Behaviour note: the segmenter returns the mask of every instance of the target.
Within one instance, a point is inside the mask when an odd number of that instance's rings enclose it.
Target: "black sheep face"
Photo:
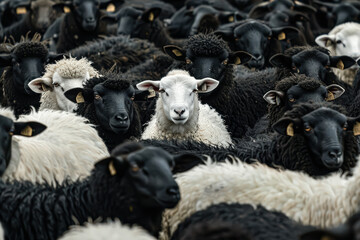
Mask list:
[[[14,122],[10,119],[4,116],[0,116],[0,177],[4,173],[8,165],[11,158],[11,143],[13,135],[17,135],[29,137],[35,136],[45,130],[47,128],[43,124],[35,122]]]
[[[32,1],[30,4],[30,16],[32,24],[38,32],[44,33],[47,29],[55,20],[58,16],[59,16],[60,12],[57,12],[53,7],[56,3],[50,0],[38,0],[36,1]]]
[[[135,96],[135,89],[131,85],[125,88],[120,90],[106,87],[103,83],[99,83],[92,88],[94,89],[88,89],[76,88],[65,92],[65,96],[70,100],[76,103],[80,103],[85,101],[89,103],[93,103],[95,107],[96,116],[98,120],[100,126],[106,130],[112,132],[116,134],[125,134],[129,129],[134,117],[135,113],[134,105],[133,101]]]
[[[174,157],[162,149],[157,147],[146,147],[128,154],[118,153],[116,147],[112,152],[112,157],[95,165],[105,165],[108,169],[108,173],[114,178],[127,179],[128,188],[132,190],[134,193],[141,206],[145,208],[162,209],[175,207],[180,199],[180,194],[178,186],[174,179],[171,171],[175,164]],[[116,187],[123,188],[123,186],[120,185],[114,186],[115,190],[113,190],[121,195],[123,191],[122,190],[116,191]],[[117,196],[114,200],[122,198],[121,196]]]
[[[356,63],[351,57],[345,56],[329,56],[329,55],[317,50],[304,50],[292,56],[284,55],[286,54],[276,54],[270,59],[270,63],[276,67],[282,68],[286,68],[290,70],[294,73],[304,74],[309,77],[312,77],[319,80],[326,82],[326,74],[330,71],[331,67],[338,68],[342,70],[350,67]]]
[[[273,127],[278,133],[292,137],[296,134],[300,134],[304,137],[310,151],[316,164],[320,166],[324,166],[329,169],[333,170],[341,168],[344,160],[344,136],[352,130],[354,135],[358,135],[358,128],[360,124],[357,119],[351,119],[340,113],[332,109],[324,107],[322,107],[305,115],[300,118],[294,119],[287,117],[286,114],[279,121],[275,123]]]
[[[77,22],[81,25],[83,30],[89,32],[91,32],[95,30],[98,24],[100,13],[99,9],[100,7],[100,0],[73,0],[71,5],[70,6],[71,10],[75,15]]]
[[[137,21],[141,21],[140,19],[142,14],[144,12],[131,6],[127,6],[122,8],[115,14],[110,14],[102,19],[107,19],[116,21],[118,25],[117,32],[118,35],[131,35],[131,34],[136,26],[137,22]]]

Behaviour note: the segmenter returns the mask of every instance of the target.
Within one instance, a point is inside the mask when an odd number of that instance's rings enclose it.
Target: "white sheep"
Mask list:
[[[41,77],[33,80],[29,83],[29,86],[34,92],[42,94],[40,101],[41,103],[39,110],[50,109],[61,110],[71,112],[75,109],[77,105],[69,100],[64,96],[64,92],[74,88],[81,88],[85,82],[91,78],[99,76],[99,73],[91,66],[91,62],[84,58],[78,60],[75,58],[69,57],[71,58],[65,58],[55,63],[47,65],[45,74]]]
[[[360,57],[360,24],[353,22],[349,22],[337,26],[331,30],[328,34],[322,35],[316,38],[316,43],[320,46],[326,48],[330,51],[330,56],[339,56],[346,55],[351,57],[355,60]],[[339,79],[350,84],[353,82],[358,69],[358,65],[355,65],[350,68],[343,70],[337,68],[333,68],[334,73],[339,77]]]
[[[59,240],[117,240],[156,240],[153,236],[149,235],[149,233],[143,229],[137,226],[130,227],[126,225],[122,225],[118,219],[114,221],[110,221],[106,223],[88,223],[84,226],[72,226],[70,230],[63,235]]]
[[[45,110],[37,112],[33,111],[28,115],[21,115],[17,121],[12,124],[14,129],[10,132],[11,150],[11,157],[4,173],[1,178],[4,180],[27,180],[33,182],[44,183],[45,181],[53,185],[57,182],[60,183],[67,178],[73,181],[79,178],[85,177],[89,175],[96,161],[109,155],[106,146],[93,127],[87,123],[87,119],[76,115],[73,113],[51,110]],[[0,115],[7,117],[8,120],[15,120],[13,113],[8,109],[0,109]],[[16,129],[19,124],[22,129]],[[10,133],[5,129],[6,134]],[[44,131],[44,125],[47,127]]]
[[[160,96],[157,101],[155,113],[145,129],[141,139],[165,139],[169,140],[176,139],[182,140],[189,139],[210,144],[228,147],[231,143],[231,137],[225,126],[224,122],[220,115],[206,104],[201,104],[198,99],[198,93],[206,93],[215,89],[218,85],[218,81],[210,78],[205,78],[198,81],[187,72],[182,70],[173,70],[159,81],[155,81],[147,80],[137,84],[137,88],[141,90],[148,90],[152,88],[156,91],[160,92]]]
[[[228,162],[215,164],[209,161],[204,165],[198,166],[189,171],[177,175],[176,180],[180,188],[181,200],[175,209],[165,211],[163,219],[163,231],[160,235],[162,240],[167,240],[177,228],[178,224],[195,212],[206,208],[211,205],[223,202],[234,203],[246,203],[254,205],[260,204],[269,210],[281,211],[290,218],[307,225],[312,225],[320,227],[333,227],[345,222],[351,215],[360,210],[360,163],[353,170],[353,176],[347,178],[338,173],[322,179],[315,179],[304,173],[287,170],[277,170],[258,163],[251,165],[236,160],[232,165]]]

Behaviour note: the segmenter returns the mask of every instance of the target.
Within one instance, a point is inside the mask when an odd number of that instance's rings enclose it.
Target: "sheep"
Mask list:
[[[72,113],[50,110],[46,110],[37,112],[33,111],[28,115],[20,115],[18,121],[9,109],[1,109],[0,116],[2,120],[1,128],[2,142],[0,175],[2,179],[11,181],[18,180],[23,180],[30,181],[34,183],[47,183],[53,185],[60,183],[67,179],[74,181],[79,178],[83,178],[89,175],[93,166],[95,160],[108,156],[109,154],[105,145],[94,129],[86,123],[87,120]],[[15,128],[11,128],[13,124]]]
[[[357,60],[360,56],[360,37],[357,35],[360,30],[360,23],[349,22],[337,26],[331,30],[328,34],[321,35],[316,38],[316,43],[320,46],[328,49],[331,56],[339,56],[346,55],[351,57]],[[353,82],[359,66],[355,65],[345,70],[341,70],[336,68],[333,69],[334,73],[338,76],[339,79],[351,85]]]
[[[248,204],[243,204],[235,203],[231,204],[227,203],[221,203],[219,204],[212,205],[203,210],[196,212],[182,222],[172,236],[172,240],[186,239],[181,236],[187,235],[190,238],[194,232],[191,228],[191,226],[201,223],[207,223],[213,225],[219,222],[231,223],[232,224],[231,228],[236,229],[240,228],[255,240],[255,239],[288,240],[290,239],[297,240],[302,233],[315,229],[315,227],[305,226],[290,219],[281,212],[270,211],[259,205],[255,207]],[[213,226],[209,226],[210,230]],[[223,234],[224,231],[220,232]]]
[[[356,138],[357,134],[352,131],[354,123],[356,123],[358,118],[345,117],[344,110],[341,106],[325,103],[312,104],[306,103],[294,106],[292,110],[288,111],[273,127],[277,133],[272,134],[249,142],[247,139],[234,141],[234,147],[225,148],[213,147],[198,143],[189,141],[184,143],[147,141],[149,142],[142,144],[159,146],[172,153],[202,154],[209,155],[216,160],[227,159],[232,159],[232,157],[237,157],[246,162],[253,162],[253,158],[271,167],[278,168],[283,168],[296,171],[302,171],[316,178],[323,176],[335,171],[340,171],[349,174],[351,169],[355,166],[359,153],[359,149]],[[194,166],[202,163],[202,161],[194,160],[196,161],[183,163],[183,172]]]
[[[44,43],[40,42],[40,36],[36,34],[32,40],[24,40],[16,45],[12,45],[9,52],[0,54],[0,67],[5,67],[4,73],[2,75],[0,81],[0,89],[2,97],[1,105],[4,107],[10,107],[14,109],[16,116],[30,112],[30,107],[32,106],[38,109],[40,105],[40,94],[36,94],[29,88],[28,83],[32,80],[41,76],[44,70],[44,65],[51,63],[59,58],[59,55],[49,53]]]
[[[1,223],[0,224],[0,240],[4,240],[4,233]]]
[[[137,104],[134,101],[136,96],[136,92],[130,81],[124,79],[118,74],[110,72],[101,72],[99,77],[93,78],[87,81],[83,88],[75,88],[65,92],[65,96],[71,101],[78,104],[78,107],[75,112],[80,115],[88,119],[90,123],[94,125],[99,135],[104,141],[108,149],[111,150],[119,144],[130,138],[140,138],[141,134],[141,125],[140,116]]]
[[[109,221],[105,223],[100,223],[94,224],[86,223],[85,227],[77,226],[71,226],[69,231],[67,232],[60,238],[57,240],[84,240],[82,239],[93,240],[104,239],[111,240],[126,239],[131,240],[129,239],[140,240],[155,240],[154,236],[151,236],[140,227],[134,226],[130,227],[126,225],[122,225],[118,219],[114,221]]]
[[[326,178],[314,179],[303,173],[284,170],[276,170],[262,164],[247,164],[240,161],[233,163],[215,163],[208,162],[189,171],[177,175],[176,180],[179,185],[182,199],[174,210],[165,211],[163,219],[163,230],[160,234],[160,240],[169,240],[177,228],[179,223],[183,221],[193,213],[204,209],[211,205],[223,202],[249,204],[255,205],[260,204],[269,211],[280,211],[290,218],[305,225],[310,225],[318,227],[332,227],[345,222],[347,218],[359,210],[359,187],[360,167],[359,163],[353,170],[353,176],[348,178],[336,173]]]
[[[42,94],[41,97],[39,110],[48,109],[61,110],[71,112],[76,108],[76,104],[67,99],[63,94],[70,89],[83,87],[81,85],[91,78],[95,77],[99,77],[99,73],[91,66],[91,62],[84,58],[77,60],[71,57],[69,58],[65,58],[53,64],[47,64],[45,71],[46,71],[42,77],[32,80],[28,85],[33,92]]]
[[[198,80],[190,76],[187,71],[179,70],[172,70],[163,78],[159,81],[146,80],[136,85],[139,90],[148,90],[151,88],[160,93],[160,96],[157,101],[155,113],[145,129],[141,137],[143,139],[178,139],[185,140],[192,139],[209,144],[227,147],[231,144],[231,138],[219,114],[207,105],[199,103],[197,93],[206,93],[214,90],[218,85],[218,81],[210,78],[206,78]]]
[[[57,239],[72,225],[76,222],[81,225],[89,219],[96,219],[100,217],[113,219],[117,218],[124,224],[137,225],[143,228],[156,238],[161,226],[161,217],[164,209],[175,207],[180,198],[179,189],[171,173],[171,168],[174,164],[174,157],[160,148],[152,147],[143,147],[136,143],[128,143],[117,148],[113,151],[111,156],[97,162],[90,176],[85,180],[72,183],[64,183],[55,188],[49,186],[45,184],[41,185],[21,182],[7,183],[0,182],[0,199],[1,203],[0,217],[5,233],[6,239],[23,239],[25,235],[27,239]]]

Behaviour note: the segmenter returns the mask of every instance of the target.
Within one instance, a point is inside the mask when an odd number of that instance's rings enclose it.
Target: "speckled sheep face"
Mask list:
[[[77,20],[81,25],[84,31],[86,31],[90,32],[95,30],[98,24],[99,18],[99,11],[100,1],[98,0],[73,0],[72,9],[75,13],[76,18]]]

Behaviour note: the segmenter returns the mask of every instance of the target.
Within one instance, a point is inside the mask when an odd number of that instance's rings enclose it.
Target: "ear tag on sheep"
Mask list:
[[[21,132],[20,134],[23,136],[31,137],[33,133],[33,129],[29,126],[26,126]]]
[[[112,3],[110,3],[107,7],[106,11],[109,12],[115,12],[116,8],[114,4]]]
[[[342,69],[340,70],[344,70],[344,62],[343,64],[342,60],[338,60],[340,61],[337,63],[337,68]]]
[[[234,22],[234,16],[230,16],[228,19],[229,22]]]
[[[84,103],[85,101],[84,96],[83,98],[82,92],[79,92],[76,97],[76,103]]]
[[[331,40],[327,40],[325,46],[328,47],[332,45],[332,41]]]
[[[108,166],[109,170],[109,171],[112,177],[113,176],[117,174],[115,173],[117,173],[115,168],[114,165],[113,161],[111,161]]]
[[[65,6],[63,9],[64,13],[70,13],[71,11],[69,7]]]
[[[201,87],[201,91],[206,91],[207,89],[207,85],[205,84],[204,83]]]
[[[356,136],[360,135],[360,123],[358,122],[357,121],[353,128],[354,136]]]
[[[331,101],[335,99],[335,97],[333,93],[329,91],[328,90],[328,95],[326,99],[326,101]]]
[[[286,133],[288,136],[294,136],[294,134],[293,123],[290,123],[287,128]]]
[[[234,61],[235,65],[237,65],[241,64],[241,59],[238,57],[236,57],[235,62]]]
[[[149,20],[150,22],[154,21],[154,14],[152,11],[149,15],[148,21]]]
[[[286,34],[283,32],[278,35],[278,40],[281,40],[279,41],[284,40],[286,39]]]
[[[20,7],[16,8],[16,14],[20,15],[25,14],[27,13],[27,9],[24,7]]]
[[[150,99],[148,98],[152,98],[156,96],[156,92],[152,89],[149,89],[150,94],[149,94],[147,98]]]
[[[133,212],[134,208],[133,210],[133,206],[129,206],[129,211],[132,212]]]
[[[178,57],[184,55],[177,49],[173,49],[172,51],[175,55],[176,56]]]

